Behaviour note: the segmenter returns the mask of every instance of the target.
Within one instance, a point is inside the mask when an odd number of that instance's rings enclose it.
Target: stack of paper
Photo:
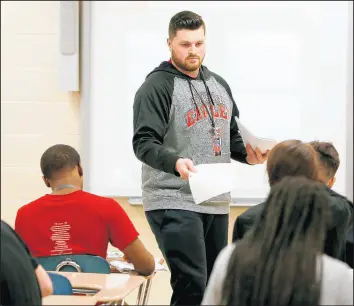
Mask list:
[[[237,176],[237,171],[235,163],[216,163],[214,164],[202,164],[195,166],[198,172],[194,173],[190,172],[189,177],[189,183],[193,198],[196,204],[199,204],[203,202],[211,199],[222,194],[230,192],[234,189],[235,185],[235,180]]]
[[[189,186],[194,200],[197,205],[225,193],[231,192],[237,184],[237,165],[234,163],[216,163],[214,164],[204,164],[196,165],[197,172],[195,173],[190,172],[189,177]],[[272,149],[278,142],[274,140],[261,138],[255,136],[243,125],[241,123],[237,117],[235,117],[241,136],[245,145],[249,143],[254,150],[258,147],[262,153]]]
[[[277,143],[277,141],[270,139],[260,138],[253,135],[240,121],[236,116],[235,118],[236,122],[238,126],[239,130],[240,133],[245,146],[249,143],[254,150],[258,147],[262,154],[264,154],[267,150],[271,150]]]
[[[134,266],[132,263],[129,263],[125,261],[114,260],[110,262],[110,266],[111,265],[116,269],[121,272],[128,272],[135,271]],[[162,271],[166,271],[167,269],[155,260],[155,272]]]

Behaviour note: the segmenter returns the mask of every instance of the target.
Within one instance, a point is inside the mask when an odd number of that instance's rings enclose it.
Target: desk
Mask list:
[[[69,296],[63,295],[49,295],[51,296],[44,297],[42,300],[42,305],[46,306],[47,305],[94,305],[96,304],[96,300],[94,297],[90,296],[83,296],[67,295]]]
[[[146,281],[144,284],[139,287],[139,290],[136,304],[139,305],[147,305],[149,297],[149,295],[152,283],[152,279],[155,275],[156,273],[155,271],[152,275],[148,276],[145,277]],[[118,260],[122,261],[125,260],[121,257],[109,257],[108,255],[106,259],[108,263],[109,263],[114,260]],[[110,266],[111,273],[122,273],[112,266]],[[158,263],[162,265],[164,262],[164,260],[165,259],[161,258],[157,260]],[[132,272],[129,274],[134,275],[139,275],[135,272]]]
[[[98,291],[93,297],[100,302],[107,302],[107,303],[120,301],[124,301],[125,297],[133,291],[139,287],[139,292],[142,291],[146,280],[143,276],[124,274],[120,273],[106,274],[86,273],[69,272],[52,272],[60,274],[68,278],[72,285],[73,289],[93,289]]]

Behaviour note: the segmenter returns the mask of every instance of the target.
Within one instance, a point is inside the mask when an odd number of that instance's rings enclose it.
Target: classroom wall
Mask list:
[[[1,1],[1,7],[1,218],[13,225],[18,208],[32,200],[43,195],[48,191],[41,179],[39,164],[40,157],[46,148],[57,143],[66,143],[79,149],[79,96],[59,91],[58,61],[59,39],[59,1],[41,1],[17,2]]]
[[[80,107],[78,95],[58,91],[58,71],[59,15],[59,1],[20,1],[12,2],[2,0],[1,5],[1,179],[1,217],[12,225],[18,208],[48,191],[41,180],[39,165],[40,156],[46,148],[55,143],[67,143],[79,149],[79,113]],[[352,132],[352,117],[348,119],[347,125]],[[352,158],[352,146],[347,148],[348,156]],[[351,170],[352,162],[346,165]],[[352,100],[347,105],[352,108]],[[349,96],[352,96],[352,86]]]
[[[353,202],[353,3],[351,0],[348,5],[349,5],[349,25],[348,23],[349,30],[348,37],[349,35],[348,48],[348,80],[347,84],[348,86],[348,90],[347,97],[348,95],[347,104],[347,149],[346,154],[347,158],[345,166],[346,166],[346,196]]]

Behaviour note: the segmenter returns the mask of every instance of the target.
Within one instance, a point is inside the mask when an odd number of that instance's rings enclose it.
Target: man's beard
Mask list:
[[[195,71],[199,69],[204,59],[204,57],[201,59],[199,56],[195,55],[190,55],[183,61],[182,61],[177,58],[172,49],[171,56],[171,57],[176,66],[182,70],[186,71],[191,72]],[[189,58],[193,58],[197,59],[197,63],[192,63],[188,62],[188,59],[191,59]]]

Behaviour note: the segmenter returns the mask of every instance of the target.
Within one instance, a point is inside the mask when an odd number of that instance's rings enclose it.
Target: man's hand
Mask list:
[[[251,164],[252,165],[259,164],[263,164],[268,158],[269,149],[263,155],[261,152],[258,147],[254,151],[250,144],[247,144],[246,147],[247,156],[246,159],[247,163]]]
[[[188,180],[189,176],[189,172],[197,172],[196,168],[195,168],[192,160],[185,158],[181,158],[177,160],[175,168],[178,173],[179,173],[182,180]]]

